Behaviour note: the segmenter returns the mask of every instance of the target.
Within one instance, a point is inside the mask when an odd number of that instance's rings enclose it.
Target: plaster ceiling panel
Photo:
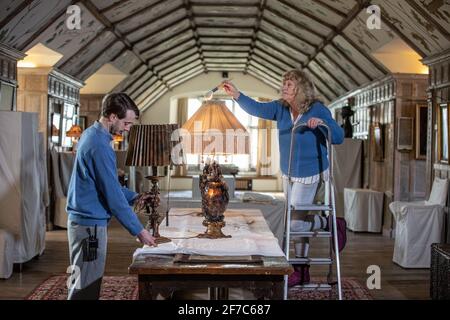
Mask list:
[[[90,76],[106,63],[110,62],[123,48],[124,50],[124,44],[121,42],[116,42],[111,46],[106,49],[98,56],[94,60],[89,62],[89,64],[85,66],[80,70],[76,73],[76,77],[82,80],[86,79]]]
[[[216,5],[213,6],[209,5],[199,5],[193,4],[191,7],[194,16],[198,15],[205,16],[212,16],[216,15],[223,16],[238,17],[243,15],[246,16],[257,16],[259,10],[258,6],[253,6],[251,5],[247,6],[243,6],[243,4],[232,6],[234,5],[222,5],[224,6],[219,5],[219,2],[215,1]]]
[[[293,21],[297,21],[299,25],[314,30],[319,34],[323,36],[327,36],[332,30],[322,24],[316,20],[306,16],[303,14],[293,9],[291,5],[287,5],[279,1],[275,0],[267,0],[267,7],[269,7],[271,11],[275,12],[279,15],[287,17]]]
[[[256,23],[256,18],[246,18],[244,19],[236,17],[194,17],[195,25],[198,27],[238,27],[236,28],[242,27],[246,28],[254,27]]]
[[[108,20],[113,23],[121,20],[148,8],[150,8],[157,3],[162,1],[158,0],[144,0],[146,1],[138,0],[129,0],[120,3],[109,10],[102,12]]]
[[[105,31],[100,33],[95,42],[88,46],[78,51],[68,60],[64,60],[64,58],[56,65],[64,71],[68,73],[73,75],[89,61],[93,59],[102,52],[114,42],[116,41],[116,37],[113,33],[109,31]]]
[[[383,18],[387,20],[397,28],[405,37],[411,41],[427,56],[435,54],[448,48],[450,48],[450,39],[440,33],[432,23],[423,17],[404,1],[390,1],[376,0],[373,2],[381,7],[383,14]]]
[[[268,55],[273,56],[274,59],[277,59],[293,67],[294,68],[300,67],[300,61],[296,60],[293,59],[287,56],[278,48],[276,49],[269,45],[261,41],[257,41],[256,44],[256,48],[264,52]]]
[[[198,49],[197,47],[193,47],[189,49],[188,49],[176,56],[161,63],[154,67],[154,69],[158,72],[166,68],[183,60],[184,59],[186,59],[195,54],[198,55]]]
[[[112,62],[113,65],[125,73],[130,74],[130,72],[136,68],[141,62],[134,52],[130,51],[131,50],[126,50],[117,58]]]
[[[179,34],[191,28],[191,26],[188,20],[184,19],[177,23],[168,27],[161,32],[150,35],[146,38],[136,43],[134,46],[137,50],[141,52],[162,42],[172,37],[177,34]]]
[[[145,10],[145,9],[136,14],[132,17],[116,24],[116,26],[121,33],[126,34],[131,30],[158,19],[161,16],[183,6],[183,2],[180,0],[172,0],[168,1],[162,1],[157,4],[149,9]]]
[[[251,38],[253,34],[253,28],[245,28],[247,29],[239,28],[224,28],[214,27],[207,28],[203,27],[199,27],[198,26],[197,31],[200,37],[203,36],[227,36],[246,37]]]
[[[289,45],[306,54],[311,54],[315,52],[315,48],[292,34],[285,31],[279,28],[271,23],[267,21],[263,20],[260,26],[260,30],[265,32],[270,35],[282,42]]]
[[[397,36],[384,24],[381,29],[374,29],[370,30],[367,26],[368,13],[363,9],[359,14],[343,31],[354,43],[369,54],[393,40]]]
[[[276,13],[272,11],[265,9],[263,15],[263,19],[268,21],[274,24],[279,25],[281,24],[284,28],[295,34],[299,37],[308,41],[313,44],[317,45],[321,43],[324,38],[319,36],[316,34],[307,30],[296,22],[292,22],[287,20]]]
[[[142,57],[145,59],[150,59],[157,56],[160,52],[161,53],[165,52],[189,40],[194,38],[194,34],[193,34],[192,30],[188,30],[185,32],[177,35],[170,38],[164,42],[161,43],[156,46],[149,49],[143,52],[142,53]]]
[[[196,43],[194,39],[192,39],[188,41],[160,54],[149,60],[149,64],[153,66],[155,66],[160,63],[172,58],[190,49],[196,45]]]
[[[259,31],[257,34],[257,39],[261,39],[263,42],[272,44],[282,52],[286,54],[291,58],[294,59],[299,62],[304,62],[307,58],[307,56],[292,47],[280,42],[265,32]]]
[[[0,31],[0,42],[1,42],[19,50],[25,50],[30,48],[30,46],[25,46],[38,30],[46,25],[49,21],[58,18],[54,16],[64,15],[67,7],[72,2],[69,0],[54,1],[54,6],[49,8],[48,0],[35,0],[10,20]]]
[[[384,75],[387,73],[387,70],[383,72],[376,67],[373,62],[369,60],[355,48],[345,40],[342,36],[338,35],[333,40],[333,44],[337,46],[348,55],[351,60],[360,66],[375,79]],[[373,57],[374,61],[377,60]]]
[[[284,2],[288,3],[292,6],[301,10],[302,10],[315,17],[320,21],[326,21],[326,22],[334,25],[338,25],[343,19],[342,15],[339,14],[329,8],[326,7],[315,1],[311,0],[300,0],[302,1],[294,0],[284,0]],[[325,0],[323,1],[328,3],[332,1]]]
[[[342,87],[330,74],[331,71],[328,72],[321,67],[316,61],[312,61],[308,66],[308,69],[312,70],[315,74],[316,74],[323,80],[327,83],[328,87],[330,87],[335,94],[336,92],[339,96],[345,93],[346,91],[345,87]]]
[[[370,79],[360,71],[343,55],[332,45],[328,45],[324,48],[324,52],[326,52],[328,56],[329,56],[338,64],[350,74],[351,74],[354,79],[358,82],[358,85],[367,84],[370,80]]]
[[[161,16],[156,19],[150,23],[141,25],[138,29],[131,30],[132,32],[127,34],[126,36],[129,41],[133,43],[137,42],[145,38],[150,35],[160,32],[164,32],[164,30],[173,24],[187,17],[186,14],[186,10],[183,8],[179,8],[172,12],[169,11],[168,13]]]
[[[326,53],[321,52],[316,56],[315,60],[317,60],[320,64],[322,66],[327,70],[333,73],[333,75],[339,79],[341,83],[345,86],[347,90],[351,90],[358,86],[358,84],[343,71],[342,72],[341,66],[336,64],[331,60],[327,57]]]

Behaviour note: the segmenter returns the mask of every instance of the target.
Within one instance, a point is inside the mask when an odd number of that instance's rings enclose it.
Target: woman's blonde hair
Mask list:
[[[297,85],[297,91],[295,99],[299,106],[299,113],[302,114],[309,110],[313,102],[322,100],[318,94],[314,84],[309,75],[305,72],[297,69],[292,70],[288,71],[283,75],[283,83],[288,80],[293,80]],[[282,99],[282,103],[287,107],[291,107],[289,103]]]

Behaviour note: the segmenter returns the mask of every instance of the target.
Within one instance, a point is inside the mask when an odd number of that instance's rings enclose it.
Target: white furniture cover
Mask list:
[[[226,235],[231,235],[231,238],[222,238],[216,239],[198,238],[197,235],[205,232],[206,228],[202,223],[204,218],[191,209],[187,208],[182,209],[174,208],[170,210],[170,220],[169,227],[165,226],[164,220],[160,227],[160,235],[171,238],[172,242],[160,244],[156,247],[151,247],[145,246],[136,250],[134,256],[142,254],[173,254],[177,253],[219,256],[241,256],[252,255],[275,256],[285,256],[279,245],[278,241],[270,230],[260,210],[254,209],[242,210],[244,209],[228,209],[225,213],[225,226],[221,231]]]
[[[384,193],[368,189],[358,189],[344,188],[344,205],[345,217],[347,224],[347,226],[350,230],[360,232],[374,232],[378,233],[382,231],[383,200],[383,194]]]
[[[389,207],[393,214],[396,222],[395,237],[395,243],[393,257],[393,261],[403,267],[408,268],[430,268],[431,244],[443,242],[444,232],[444,215],[443,208],[447,200],[448,179],[435,178],[430,196],[428,201],[404,202],[396,201],[391,203]]]
[[[0,278],[7,278],[11,275],[12,263],[23,263],[42,253],[45,247],[45,209],[48,203],[47,174],[43,136],[38,134],[38,113],[0,111],[0,182],[0,228],[2,232],[0,243],[0,263],[6,264],[10,267],[0,268]],[[13,250],[11,250],[11,239],[13,239]]]

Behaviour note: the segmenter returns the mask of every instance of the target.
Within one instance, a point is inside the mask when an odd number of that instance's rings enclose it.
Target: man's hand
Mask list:
[[[322,119],[316,118],[310,118],[307,122],[307,124],[310,129],[314,129],[319,125],[324,123]]]
[[[228,80],[224,80],[221,84],[221,85],[227,94],[233,97],[235,100],[239,98],[240,94],[239,90],[237,88],[232,82]]]
[[[145,229],[143,229],[137,236],[140,242],[145,245],[152,246],[156,247],[157,245],[155,241],[155,237],[154,237]]]

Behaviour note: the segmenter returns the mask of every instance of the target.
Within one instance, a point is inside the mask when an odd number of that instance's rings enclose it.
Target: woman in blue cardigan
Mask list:
[[[286,195],[289,186],[291,190],[291,205],[294,210],[299,206],[313,204],[320,181],[327,181],[329,176],[326,137],[318,126],[324,123],[330,128],[332,144],[342,144],[344,137],[344,132],[332,117],[329,109],[319,100],[314,84],[305,72],[298,70],[292,70],[284,73],[281,95],[281,99],[266,103],[257,102],[240,92],[232,82],[226,80],[222,84],[224,89],[247,113],[264,119],[277,121],[280,153],[280,163],[283,179],[283,188]],[[291,231],[307,231],[327,228],[327,219],[316,214],[307,216],[299,211],[292,211]],[[289,278],[289,286],[309,283],[309,265],[294,265],[295,272]],[[287,181],[292,128],[297,121],[306,122],[307,128],[296,130],[291,165],[291,184]],[[309,242],[307,238],[295,239],[295,252],[297,257],[308,257]]]

